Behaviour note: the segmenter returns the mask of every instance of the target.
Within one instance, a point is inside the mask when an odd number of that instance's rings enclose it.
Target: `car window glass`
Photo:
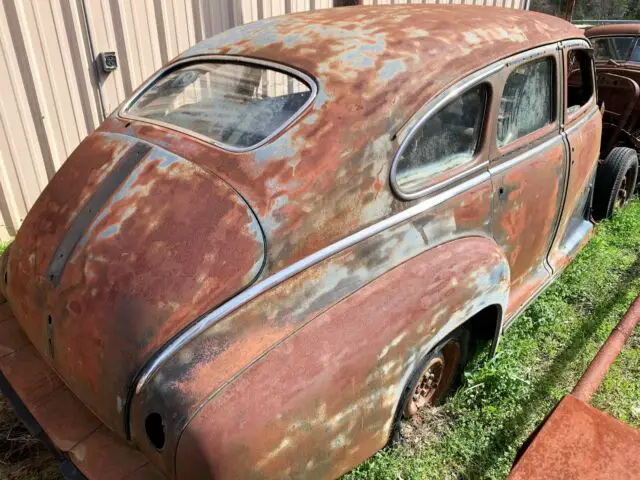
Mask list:
[[[635,37],[600,37],[591,40],[594,48],[595,60],[607,60],[611,59],[621,61],[626,61],[632,44]]]
[[[464,165],[472,160],[478,146],[484,115],[487,96],[487,85],[480,85],[469,90],[448,104],[424,122],[407,142],[397,162],[395,177],[398,187],[405,193],[413,193],[423,188],[434,176]]]
[[[638,63],[640,63],[640,42],[637,42],[634,47],[632,51],[628,61]]]
[[[305,105],[313,92],[308,85],[292,75],[259,65],[224,62],[201,62],[187,65],[164,75],[149,88],[127,109],[126,114],[171,124],[205,136],[217,142],[234,147],[245,148],[258,144],[278,130]]]
[[[586,50],[576,49],[572,49],[567,52],[568,81],[567,90],[567,112],[570,114],[578,110],[592,98],[594,91],[594,85],[592,64],[591,59]]]
[[[500,104],[500,110],[498,120],[497,143],[500,148],[516,140],[545,126],[553,121],[554,77],[554,62],[552,58],[544,58],[518,67],[511,73],[506,82]]]

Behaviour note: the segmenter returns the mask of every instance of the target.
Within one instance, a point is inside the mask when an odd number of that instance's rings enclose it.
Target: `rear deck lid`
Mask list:
[[[145,362],[179,331],[250,284],[260,272],[264,261],[264,241],[262,231],[251,209],[234,189],[213,174],[187,160],[134,138],[117,134],[94,133],[81,144],[51,181],[26,218],[9,253],[7,295],[20,324],[38,350],[79,398],[113,430],[124,433],[123,409],[134,377]]]

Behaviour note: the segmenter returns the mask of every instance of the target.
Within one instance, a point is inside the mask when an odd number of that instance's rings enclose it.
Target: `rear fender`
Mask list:
[[[367,236],[261,291],[261,285],[267,285],[274,275],[245,292],[258,291],[250,300],[235,299],[239,306],[224,305],[194,323],[199,332],[186,342],[174,345],[139,382],[130,402],[131,439],[155,463],[167,472],[175,471],[175,455],[178,441],[187,424],[205,405],[228,385],[310,322],[373,282],[379,282],[395,269],[412,260],[442,246],[448,253],[452,246],[462,242],[459,257],[462,261],[471,255],[478,266],[489,250],[499,263],[505,259],[493,240],[489,239],[490,231],[491,183],[486,175],[460,186],[457,194],[447,191],[405,210],[395,217],[406,217],[407,221],[397,221],[392,217],[381,223],[379,232]],[[145,419],[155,411],[162,417],[166,443],[161,451],[154,450],[147,439]],[[423,282],[440,273],[435,267],[432,272],[425,272]],[[450,265],[457,265],[453,258]],[[468,305],[469,312],[475,309]]]
[[[507,260],[494,241],[483,237],[471,237],[450,242],[426,251],[389,271],[322,313],[254,363],[201,406],[186,427],[177,446],[177,478],[190,478],[197,473],[208,472],[215,478],[271,478],[286,471],[291,477],[334,478],[368,457],[387,443],[398,402],[407,380],[423,357],[443,338],[486,307],[498,305],[503,312],[507,304],[510,277]]]

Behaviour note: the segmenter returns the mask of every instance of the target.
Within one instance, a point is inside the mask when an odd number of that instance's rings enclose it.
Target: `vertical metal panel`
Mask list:
[[[0,9],[0,150],[0,242],[13,236],[27,212],[51,177],[82,139],[97,127],[102,119],[101,107],[108,116],[139,85],[156,70],[196,42],[239,24],[288,13],[332,7],[334,0],[4,0]],[[119,67],[115,72],[107,74],[95,70],[92,49],[95,55],[108,51],[117,51]],[[436,3],[436,0],[363,0],[366,5],[400,3]],[[522,8],[525,0],[486,0],[486,3]],[[452,3],[485,3],[485,0],[447,0]]]
[[[94,93],[95,79],[91,78],[85,38],[78,6],[75,1],[45,0],[5,0],[0,11],[0,87],[3,96],[0,105],[0,241],[13,235],[27,211],[51,177],[79,142],[99,124],[97,97]]]

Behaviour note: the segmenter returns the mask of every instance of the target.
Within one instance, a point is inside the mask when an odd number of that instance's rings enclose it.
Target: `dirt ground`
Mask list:
[[[59,472],[56,460],[41,442],[32,438],[29,433],[17,418],[5,399],[0,394],[0,480],[61,480],[62,476]]]

